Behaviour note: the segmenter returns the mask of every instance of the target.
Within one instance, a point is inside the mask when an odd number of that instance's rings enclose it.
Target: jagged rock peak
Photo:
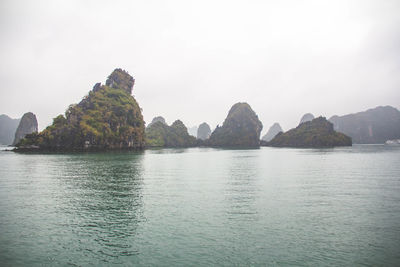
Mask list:
[[[205,122],[201,124],[200,124],[197,131],[197,138],[203,140],[205,140],[209,138],[211,134],[211,130],[209,125]]]
[[[15,137],[12,145],[16,145],[19,141],[27,135],[27,134],[36,133],[38,132],[38,123],[35,115],[31,112],[26,112],[22,117],[15,133]]]
[[[314,115],[310,113],[307,113],[303,115],[301,119],[299,124],[306,122],[311,121],[314,119]]]
[[[106,81],[106,85],[113,88],[119,88],[124,90],[130,94],[132,94],[132,90],[135,82],[135,80],[129,73],[124,70],[117,68],[109,75],[107,80]]]
[[[231,108],[222,126],[216,128],[207,141],[207,145],[221,147],[259,147],[260,143],[260,133],[263,126],[257,115],[247,103],[236,103]]]
[[[280,132],[284,132],[283,131],[279,123],[274,123],[269,129],[267,133],[262,137],[262,140],[269,142],[271,140]]]
[[[66,111],[65,115],[60,115],[53,119],[53,124],[38,134],[33,133],[25,136],[16,146],[21,150],[28,149],[33,149],[57,151],[96,150],[123,149],[140,149],[144,148],[145,142],[145,131],[143,118],[139,104],[131,94],[134,80],[128,73],[120,69],[115,69],[107,79],[107,85],[96,84],[92,90],[77,104],[71,104]]]

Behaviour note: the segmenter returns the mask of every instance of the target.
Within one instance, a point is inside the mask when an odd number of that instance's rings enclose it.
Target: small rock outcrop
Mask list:
[[[106,81],[106,86],[117,89],[121,89],[123,90],[130,95],[132,94],[132,90],[135,82],[134,78],[131,76],[125,71],[119,68],[116,68],[110,75]]]
[[[351,146],[352,142],[351,138],[343,134],[334,131],[333,124],[328,121],[323,117],[319,117],[314,120],[302,123],[299,126],[284,133],[280,133],[276,136],[270,142],[266,143],[267,146],[280,147],[310,148],[321,148],[325,147],[346,146]]]
[[[149,123],[147,127],[149,127],[155,123],[158,122],[164,123],[162,124],[167,125],[166,121],[165,120],[162,116],[157,116],[156,118],[155,116],[150,124]]]
[[[263,125],[256,114],[247,103],[235,103],[230,110],[226,119],[221,127],[217,126],[217,127],[206,142],[206,145],[216,147],[260,147],[260,135]]]
[[[201,124],[200,124],[197,131],[197,138],[203,140],[205,140],[209,138],[211,134],[211,130],[209,125],[205,122]]]
[[[13,119],[8,116],[4,114],[0,115],[0,144],[3,145],[11,145],[15,137],[15,133],[20,121],[20,119]]]
[[[360,144],[382,144],[389,140],[396,139],[400,139],[400,111],[393,107],[389,106],[380,106],[366,111],[342,116],[333,116],[328,120],[334,124],[334,129],[347,135],[353,139],[353,143]]]
[[[307,113],[303,115],[299,123],[299,125],[305,122],[312,121],[314,119],[314,115],[310,113]]]
[[[181,120],[177,120],[170,126],[166,125],[160,121],[158,121],[146,128],[146,147],[193,147],[197,145],[197,141],[195,137],[189,135],[186,127]]]
[[[28,134],[37,133],[38,131],[38,123],[36,117],[32,112],[28,112],[23,115],[18,126],[17,131],[16,129],[14,140],[12,144],[13,146],[15,145]]]
[[[140,107],[134,98],[131,94],[135,79],[122,69],[115,69],[110,75],[107,80],[106,85],[96,84],[90,92],[77,104],[70,105],[65,114],[54,118],[53,124],[38,134],[35,133],[29,134],[16,145],[19,150],[34,148],[40,150],[56,150],[60,151],[81,150],[135,149],[143,149],[145,144],[144,135],[144,122]]]
[[[279,123],[274,123],[269,129],[267,133],[262,137],[262,140],[268,142],[274,138],[279,132],[283,132],[283,131]]]

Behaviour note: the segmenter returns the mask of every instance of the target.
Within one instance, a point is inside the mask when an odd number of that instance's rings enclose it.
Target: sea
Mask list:
[[[400,146],[376,145],[354,145],[350,147],[326,149],[291,149],[287,148],[231,149],[198,148],[180,149],[157,149],[138,152],[71,153],[18,153],[0,150],[0,266],[265,266],[400,266]]]

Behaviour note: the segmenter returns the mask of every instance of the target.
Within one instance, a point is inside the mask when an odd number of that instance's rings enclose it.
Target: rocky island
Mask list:
[[[209,125],[205,122],[201,124],[200,124],[197,131],[197,138],[203,140],[203,141],[209,138],[211,134],[211,130]]]
[[[135,80],[125,71],[121,69],[115,69],[108,78],[105,85],[97,83],[89,93],[77,105],[70,105],[65,114],[54,118],[53,123],[40,133],[33,133],[28,135],[17,144],[17,151],[34,149],[39,150],[61,151],[80,150],[134,149],[139,149],[144,148],[145,143],[144,132],[145,134],[144,122],[140,107],[132,95],[132,90]]]
[[[341,146],[351,146],[352,142],[351,138],[342,133],[334,132],[333,124],[328,121],[323,117],[319,117],[310,121],[302,123],[299,126],[284,133],[280,133],[274,138],[269,142],[265,143],[266,146],[279,147],[311,148],[319,148]]]
[[[147,127],[150,127],[157,122],[160,122],[166,125],[167,125],[166,121],[165,120],[162,116],[156,116],[158,117],[154,117],[152,121],[151,120],[151,124],[150,122]]]
[[[28,112],[23,115],[18,126],[17,131],[16,129],[14,140],[12,144],[14,146],[19,143],[20,140],[24,138],[27,134],[37,133],[38,131],[38,123],[36,117],[32,112]]]
[[[8,116],[4,114],[3,114],[1,115],[0,116],[0,145],[11,145],[15,137],[15,133],[20,121],[20,119],[13,119]]]
[[[268,142],[272,140],[278,133],[283,132],[283,131],[279,123],[274,123],[269,129],[267,133],[262,137],[262,140]]]
[[[400,139],[400,111],[393,107],[389,106],[380,106],[366,111],[340,116],[333,116],[328,120],[334,124],[334,129],[351,137],[354,143],[361,144],[382,144],[389,140],[396,139]]]
[[[299,125],[305,122],[311,121],[315,118],[313,114],[309,113],[305,113],[307,114],[304,114],[300,120]]]
[[[189,135],[188,131],[186,127],[181,120],[177,120],[170,126],[166,125],[165,121],[156,121],[150,124],[146,129],[146,147],[193,147],[197,145],[197,141],[195,137]]]
[[[209,139],[205,141],[205,145],[215,147],[260,147],[260,134],[263,126],[257,115],[247,103],[236,103],[231,108],[222,126],[218,126],[211,135]]]

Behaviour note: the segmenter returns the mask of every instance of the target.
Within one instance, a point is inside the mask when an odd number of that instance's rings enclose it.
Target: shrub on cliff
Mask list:
[[[314,120],[302,123],[299,126],[284,133],[280,133],[273,138],[270,142],[266,143],[267,146],[282,147],[291,147],[314,148],[324,147],[347,146],[351,146],[352,142],[351,138],[341,133],[335,132],[333,128],[333,124],[328,121],[323,117],[319,117]]]
[[[260,135],[263,125],[256,114],[247,103],[238,103],[233,105],[229,112],[227,117],[221,127],[217,126],[217,127],[206,142],[206,145],[220,147],[259,147],[260,143]]]
[[[180,120],[176,120],[170,127],[164,123],[160,121],[156,121],[146,128],[146,146],[151,147],[192,147],[197,145],[198,143],[195,137],[189,135],[186,126]]]
[[[131,94],[135,79],[126,72],[120,69],[115,69],[108,78],[106,85],[96,84],[92,91],[77,105],[70,105],[64,116],[60,115],[53,120],[53,124],[38,134],[29,135],[16,146],[22,148],[22,147],[33,146],[43,149],[71,150],[78,149],[102,149],[131,148],[135,149],[144,147],[144,123],[141,109],[136,101]]]

